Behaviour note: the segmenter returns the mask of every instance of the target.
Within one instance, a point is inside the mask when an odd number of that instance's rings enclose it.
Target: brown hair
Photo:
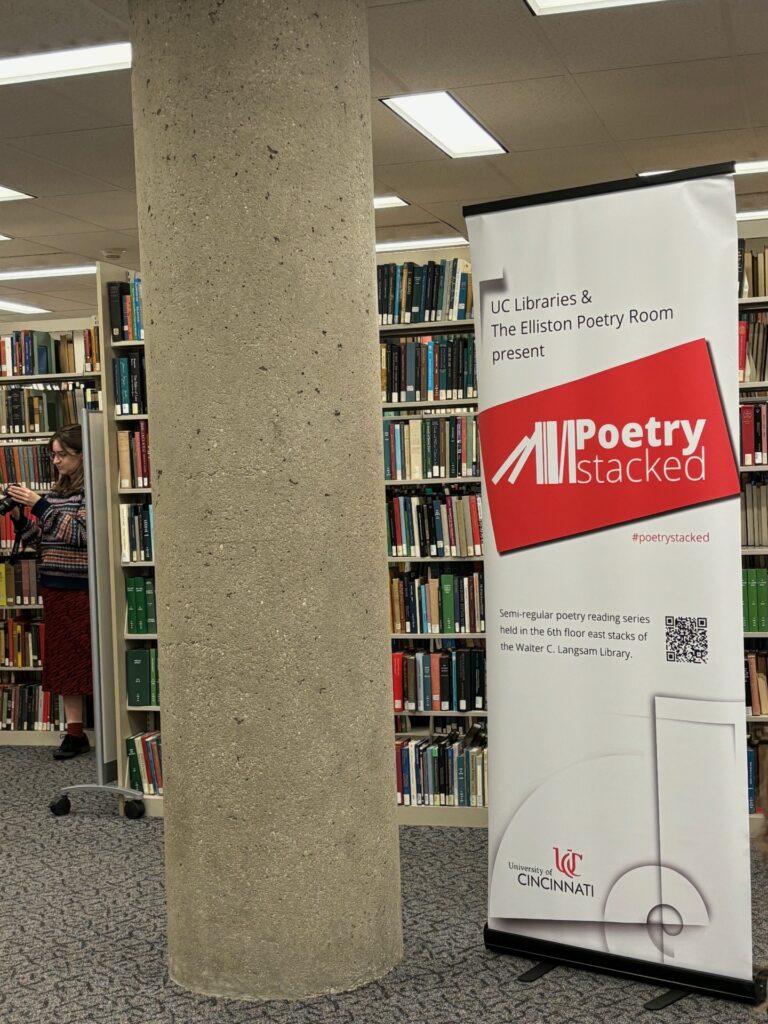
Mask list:
[[[52,452],[54,442],[58,441],[61,447],[69,454],[77,454],[82,455],[82,427],[76,424],[67,426],[55,432],[48,442],[48,452]],[[51,492],[62,497],[68,497],[76,493],[84,491],[84,476],[82,462],[73,475],[59,475],[56,466],[56,479]]]

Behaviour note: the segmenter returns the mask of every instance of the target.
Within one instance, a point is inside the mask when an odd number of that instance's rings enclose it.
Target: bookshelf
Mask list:
[[[382,427],[384,435],[385,500],[388,528],[387,558],[393,661],[393,706],[399,824],[488,826],[483,785],[486,711],[485,699],[484,638],[479,612],[482,583],[481,513],[465,504],[470,498],[479,503],[480,483],[476,425],[477,398],[474,383],[474,320],[456,318],[460,287],[456,274],[468,274],[469,266],[456,261],[466,258],[466,249],[441,253],[414,254],[413,265],[380,262],[378,273],[380,320],[398,317],[395,290],[404,304],[421,286],[422,304],[431,301],[435,318],[417,316],[409,323],[381,323],[379,327],[382,381]],[[457,603],[449,614],[446,602],[448,584]],[[467,737],[469,747],[459,768],[460,743]],[[439,672],[444,692],[428,681]],[[456,805],[460,770],[463,805]],[[471,688],[473,697],[481,706],[466,707]],[[450,629],[444,615],[457,616]],[[472,289],[466,276],[464,296]],[[462,522],[461,542],[458,529],[459,514]],[[479,797],[483,805],[470,805]]]
[[[52,476],[46,444],[58,426],[77,421],[83,405],[98,406],[97,392],[103,392],[103,351],[95,322],[89,318],[42,320],[38,318],[4,323],[0,328],[0,485],[13,481],[23,482],[39,493],[45,493],[51,486]],[[0,666],[0,745],[59,746],[64,726],[63,701],[43,697],[40,685],[40,640],[46,612],[37,597],[37,560],[24,553],[13,567],[8,563],[14,535],[8,519],[1,517],[0,526],[0,632],[4,654]],[[12,631],[15,652],[10,650]]]
[[[129,671],[142,671],[151,660],[157,678],[157,632],[155,628],[138,631],[129,620],[128,591],[137,582],[154,585],[155,562],[150,511],[153,497],[149,443],[149,414],[146,410],[145,372],[143,366],[146,338],[120,337],[113,334],[119,312],[110,301],[109,283],[120,283],[125,293],[132,275],[129,271],[112,265],[99,264],[97,276],[97,297],[100,323],[104,324],[104,373],[105,443],[109,489],[108,523],[112,601],[112,622],[118,765],[118,782],[121,786],[138,788],[136,775],[131,781],[126,743],[129,738],[160,731],[160,699],[129,700]],[[163,816],[162,796],[145,791],[142,798],[146,816]],[[142,541],[128,530],[128,517],[133,522],[133,533],[140,522],[150,536],[149,549],[141,550]],[[136,308],[129,293],[132,321],[136,324]],[[125,408],[124,400],[137,402],[141,409]],[[148,476],[146,485],[134,477],[146,471]],[[126,450],[130,477],[126,477]],[[122,472],[119,452],[123,450]],[[132,549],[134,557],[125,557]]]

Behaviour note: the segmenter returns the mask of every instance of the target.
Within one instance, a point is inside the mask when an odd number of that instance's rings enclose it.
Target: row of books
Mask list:
[[[56,431],[67,425],[78,423],[82,409],[101,409],[101,393],[97,388],[85,387],[79,381],[28,385],[5,385],[0,388],[0,434],[22,433],[27,434]]]
[[[121,545],[121,559],[124,564],[141,562],[152,561],[154,549],[154,524],[153,507],[151,502],[132,502],[119,505],[119,514]]]
[[[761,474],[750,475],[744,474],[742,478],[741,499],[741,527],[742,545],[746,547],[755,547],[768,546],[768,480]]]
[[[760,800],[762,768],[764,767],[765,759],[760,757],[760,748],[748,743],[747,750],[747,778],[748,800],[748,810],[749,814],[764,813],[764,809]]]
[[[378,314],[380,325],[464,320],[472,317],[472,280],[469,262],[460,258],[453,258],[419,264],[413,262],[380,264],[377,268]]]
[[[148,413],[146,386],[146,380],[145,361],[143,351],[113,358],[113,374],[116,415],[142,415]]]
[[[457,494],[446,488],[444,492],[414,493],[389,496],[387,500],[387,521],[388,549],[392,557],[477,557],[483,554],[482,531],[482,502],[479,494]]]
[[[20,668],[37,668],[42,666],[45,641],[45,624],[40,621],[31,621],[10,616],[0,621],[0,664],[7,667]]]
[[[477,807],[487,806],[487,739],[483,728],[475,724],[463,737],[455,732],[446,736],[395,740],[395,755],[397,802],[403,805]]]
[[[92,328],[52,334],[47,332],[28,330],[17,331],[0,337],[0,377],[13,376],[42,375],[58,373],[78,374],[99,373],[101,366],[99,331],[97,326]]]
[[[419,633],[447,634],[478,633],[485,631],[484,606],[484,583],[482,571],[446,573],[430,565],[426,570],[394,573],[390,581],[390,620],[392,632],[400,634]]]
[[[740,407],[740,442],[741,464],[745,466],[762,465],[768,465],[768,402],[743,403]]]
[[[478,476],[481,470],[476,415],[468,414],[436,417],[397,418],[385,417],[383,424],[385,480],[398,481]]]
[[[141,278],[137,273],[131,273],[129,281],[113,281],[107,283],[107,292],[111,335],[112,341],[144,340],[144,323]]]
[[[750,311],[740,313],[738,328],[738,361],[739,381],[749,382],[765,380],[768,373],[768,313],[760,311]]]
[[[0,608],[5,607],[24,608],[24,606],[34,606],[42,604],[42,598],[40,594],[37,573],[37,561],[31,558],[22,558],[12,564],[6,562],[0,565]]]
[[[157,707],[159,703],[159,685],[157,651],[155,647],[147,648],[132,648],[125,651],[126,669],[127,703],[129,707]]]
[[[747,707],[747,714],[758,716],[768,716],[768,653],[764,650],[746,650],[744,659],[745,699]]]
[[[451,334],[436,336],[390,337],[380,342],[381,378],[382,402],[397,403],[468,399],[477,397],[477,382],[474,334]]]
[[[768,569],[764,568],[754,567],[742,569],[742,591],[743,625],[745,632],[768,632]]]
[[[739,239],[739,262],[741,271],[739,294],[742,298],[766,296],[768,292],[766,265],[768,261],[768,246],[761,247],[755,242],[750,242],[751,249],[746,249],[746,243],[745,239]]]
[[[476,716],[482,715],[479,712],[463,714],[458,719],[456,714],[450,713],[443,714],[431,712],[412,712],[394,714],[395,734],[399,737],[424,735],[426,725],[430,736],[449,735],[457,731],[457,724],[473,723],[480,720]],[[483,725],[487,719],[487,715],[482,713]]]
[[[5,681],[0,684],[0,729],[12,731],[61,731],[65,728],[64,697],[43,690],[39,683],[10,683]]]
[[[457,711],[486,710],[485,651],[480,648],[462,648],[451,651],[421,652],[392,651],[393,708],[395,712],[410,711]]]
[[[157,632],[155,582],[152,577],[126,575],[125,580],[125,585],[127,616],[126,629],[129,634],[153,634]]]
[[[39,493],[50,489],[54,481],[53,469],[47,444],[33,443],[20,443],[0,446],[0,484],[4,487],[11,483],[23,483]]]
[[[124,488],[137,487],[149,487],[151,479],[149,450],[148,429],[147,421],[141,421],[137,430],[129,430],[121,429],[117,431],[118,463],[118,468],[120,487]]]
[[[161,736],[157,730],[135,734],[126,738],[126,749],[128,760],[128,776],[131,788],[146,796],[163,795],[162,749]]]

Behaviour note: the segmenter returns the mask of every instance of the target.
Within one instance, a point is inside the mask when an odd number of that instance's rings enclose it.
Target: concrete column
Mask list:
[[[146,344],[155,501],[170,972],[175,981],[198,992],[237,998],[293,998],[354,987],[384,974],[402,953],[389,658],[375,286],[367,37],[364,4],[346,0],[132,0],[133,96],[142,272],[146,293]]]

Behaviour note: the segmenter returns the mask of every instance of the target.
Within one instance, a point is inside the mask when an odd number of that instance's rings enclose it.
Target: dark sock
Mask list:
[[[84,731],[82,722],[67,722],[67,734],[77,737],[80,737],[84,735]]]

